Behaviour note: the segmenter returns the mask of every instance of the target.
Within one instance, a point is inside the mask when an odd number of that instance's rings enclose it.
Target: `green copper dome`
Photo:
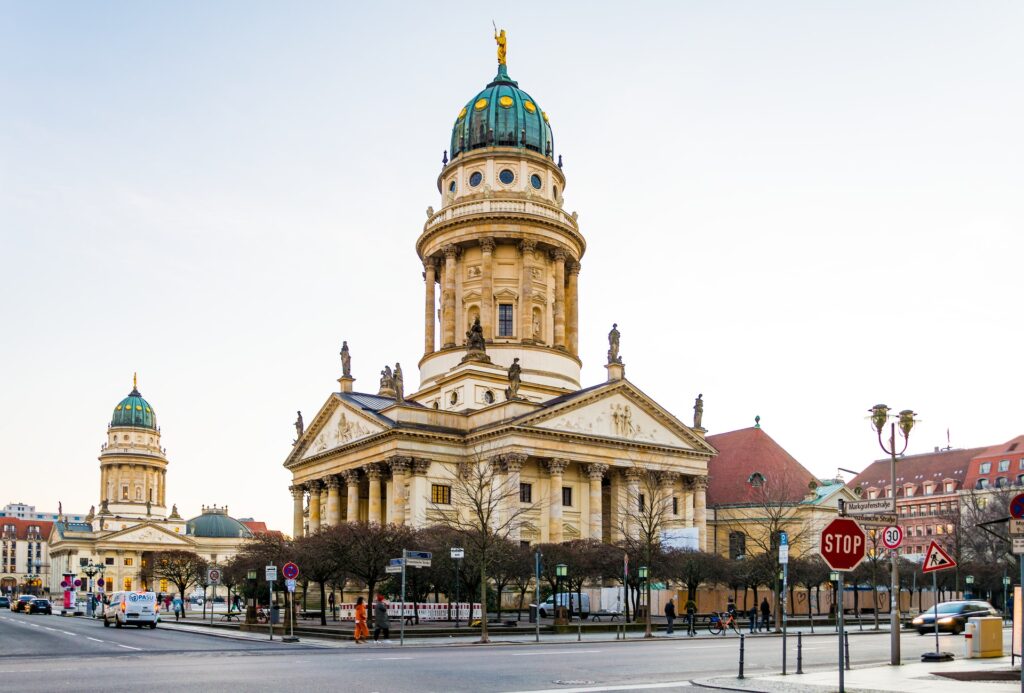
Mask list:
[[[452,160],[464,152],[479,148],[494,146],[528,149],[553,158],[553,137],[547,116],[531,96],[518,88],[518,84],[508,76],[506,65],[499,63],[498,72],[493,81],[466,104],[457,117],[452,132],[450,149]]]
[[[132,391],[115,408],[110,426],[125,426],[142,427],[154,429],[157,427],[155,413],[147,401],[143,399],[137,388],[133,387]]]
[[[252,533],[247,527],[237,520],[227,515],[226,508],[209,508],[203,507],[201,515],[187,521],[187,535],[198,537],[215,538],[252,538]]]

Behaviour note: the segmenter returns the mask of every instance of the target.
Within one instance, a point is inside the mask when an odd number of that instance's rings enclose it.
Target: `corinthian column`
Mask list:
[[[322,485],[318,479],[307,483],[306,488],[310,494],[309,517],[309,535],[314,533],[320,528],[320,497]]]
[[[424,262],[425,296],[425,332],[424,353],[427,354],[433,353],[435,349],[435,288],[436,260],[429,256]]]
[[[326,478],[326,483],[328,492],[326,520],[323,524],[335,526],[339,525],[342,521],[341,516],[340,481],[336,476],[332,475]]]
[[[706,502],[706,491],[709,479],[705,476],[698,476],[693,479],[694,491],[694,526],[698,528],[699,535],[698,546],[701,551],[707,551]]]
[[[532,327],[531,305],[532,287],[532,268],[536,243],[532,240],[526,239],[520,242],[521,258],[521,282],[519,302],[519,337],[520,341],[532,340],[533,336]]]
[[[587,469],[589,480],[589,503],[590,509],[589,538],[599,540],[603,539],[602,486],[603,476],[609,466],[605,464],[590,464]]]
[[[293,485],[289,487],[293,500],[293,538],[299,538],[303,536],[304,532],[304,509],[303,504],[305,491],[302,485]]]
[[[674,472],[660,472],[658,476],[660,501],[663,505],[663,515],[664,521],[672,521],[675,517],[672,512],[673,498],[675,494],[675,484],[678,478],[678,474]]]
[[[377,464],[370,464],[365,468],[369,483],[368,518],[368,522],[382,523],[381,506],[381,482],[383,475],[382,469]]]
[[[568,266],[568,283],[566,299],[568,312],[567,327],[567,345],[570,353],[574,355],[578,355],[578,277],[581,267],[580,263],[575,261],[571,261]]]
[[[552,251],[552,258],[554,262],[555,278],[555,298],[553,307],[554,325],[554,344],[556,348],[566,349],[565,298],[565,266],[566,254],[564,250],[559,248]]]
[[[549,542],[556,543],[563,541],[562,489],[563,485],[563,475],[565,468],[569,465],[569,460],[563,459],[552,459],[548,461],[547,468],[550,476],[549,527]]]
[[[411,458],[407,457],[397,456],[390,458],[389,463],[392,471],[393,485],[393,511],[392,516],[395,524],[409,524],[408,503],[408,486],[411,469]]]
[[[637,519],[639,511],[640,481],[642,472],[638,469],[634,468],[628,468],[623,471],[626,482],[626,496],[625,501],[626,505],[620,517],[623,517],[625,526],[624,529],[628,538],[635,538],[637,535]]]
[[[495,239],[488,237],[480,238],[480,243],[482,255],[481,322],[484,339],[489,342],[493,340],[494,334],[493,273],[493,251],[495,247]]]
[[[508,492],[508,502],[507,507],[508,517],[514,518],[519,511],[520,503],[521,471],[527,459],[527,455],[520,453],[506,453],[503,457],[506,473],[506,481]],[[521,521],[517,518],[513,523],[508,536],[513,542],[518,542],[521,537]]]
[[[345,479],[347,492],[346,522],[356,522],[360,520],[359,473],[355,468],[341,472],[341,476]]]
[[[443,348],[450,348],[455,346],[455,326],[456,322],[455,309],[455,290],[457,246],[453,245],[445,245],[443,250],[445,257],[444,286],[442,296],[442,336]]]

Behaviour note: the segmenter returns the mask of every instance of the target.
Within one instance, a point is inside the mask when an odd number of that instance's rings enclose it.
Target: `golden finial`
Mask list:
[[[133,389],[137,389],[137,372],[133,372]]]
[[[506,33],[504,29],[499,31],[496,26],[496,24],[492,19],[492,24],[494,27],[494,35],[497,45],[497,55],[499,65],[506,65],[506,56],[507,44]]]

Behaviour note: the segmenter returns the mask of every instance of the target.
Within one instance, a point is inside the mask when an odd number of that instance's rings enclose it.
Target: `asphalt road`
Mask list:
[[[445,693],[474,692],[644,690],[645,683],[659,683],[659,690],[684,690],[691,679],[720,675],[735,675],[739,642],[736,636],[717,638],[658,638],[653,641],[600,642],[498,645],[490,647],[433,646],[400,648],[396,645],[329,648],[264,641],[243,641],[168,629],[103,628],[101,622],[79,618],[16,614],[0,611],[0,691],[38,692],[63,691],[108,693],[118,691],[290,692],[349,691],[391,693],[438,691]],[[773,636],[755,636],[746,640],[746,672],[751,674],[781,671],[781,639]],[[853,664],[888,661],[889,634],[855,634],[849,638]],[[835,635],[804,637],[804,667],[835,666],[837,646]],[[933,639],[903,634],[903,658],[916,661],[922,651],[934,648]],[[960,654],[963,639],[942,635],[941,648]],[[789,638],[789,671],[794,671],[796,638]]]

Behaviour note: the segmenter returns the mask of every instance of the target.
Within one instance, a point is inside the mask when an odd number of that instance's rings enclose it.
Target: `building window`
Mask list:
[[[1009,470],[1010,463],[1009,459],[1005,459],[998,462],[998,472],[1004,472]]]
[[[729,557],[733,559],[739,558],[745,555],[745,534],[738,531],[734,531],[729,533]]]
[[[572,507],[572,487],[562,487],[562,505],[566,507]]]
[[[82,567],[87,566],[89,562],[89,558],[79,558],[79,565]]]
[[[127,557],[125,558],[124,559],[124,566],[129,567],[133,565],[133,558]]]
[[[123,485],[122,488],[122,500],[128,501],[129,497],[129,490],[127,485]]]
[[[645,494],[638,494],[638,511],[642,513],[645,509]]]
[[[431,501],[435,504],[444,504],[446,505],[451,503],[451,487],[446,485],[433,484],[431,488]]]
[[[471,187],[475,187],[479,186],[482,181],[482,174],[478,171],[474,172],[470,175],[469,182]]]
[[[532,483],[520,483],[519,495],[520,497],[520,502],[527,503],[532,503]]]
[[[160,579],[159,587],[160,585],[160,591],[165,593],[168,592],[169,584],[167,579]]]
[[[991,470],[991,462],[985,462],[980,464],[979,471],[980,474],[988,474]]]
[[[1008,481],[1007,477],[999,476],[996,480],[996,488],[1004,488],[1008,486]]]
[[[509,185],[513,183],[515,179],[515,175],[513,171],[509,169],[502,169],[499,174],[499,178],[500,182],[506,185]]]
[[[123,587],[124,591],[132,591],[132,577],[123,577]]]
[[[949,493],[953,492],[954,483],[950,482],[945,483],[945,493]]]
[[[106,557],[105,560],[105,565],[111,566],[115,564],[115,559],[112,557]]]
[[[540,176],[534,173],[531,177],[531,184],[535,189],[540,190],[542,186],[542,180]]]
[[[513,308],[512,304],[499,304],[498,309],[498,336],[503,337],[510,337],[514,335],[513,326]]]
[[[678,497],[673,496],[672,501],[672,511],[673,515],[678,515],[679,513],[678,501]]]
[[[978,489],[985,489],[989,487],[989,480],[986,478],[980,478],[977,480],[976,487]]]

